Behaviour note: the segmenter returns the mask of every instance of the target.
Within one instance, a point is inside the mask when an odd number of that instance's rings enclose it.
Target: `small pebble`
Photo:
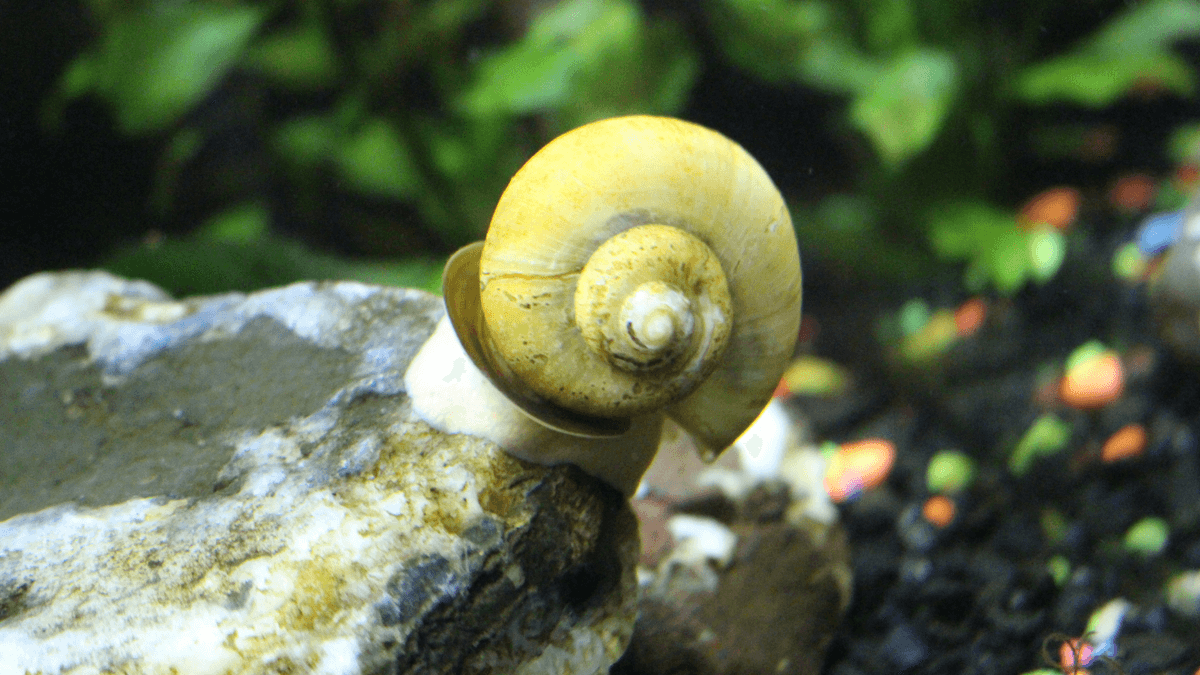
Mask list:
[[[737,535],[723,524],[710,518],[681,514],[670,517],[665,526],[677,544],[677,550],[687,548],[692,555],[715,561],[721,565],[726,565],[732,558],[737,542]]]
[[[934,495],[925,501],[922,510],[923,517],[938,528],[943,528],[952,522],[955,514],[955,504],[951,499],[943,495]]]
[[[1159,673],[1180,672],[1174,668],[1189,656],[1193,649],[1189,644],[1171,635],[1156,633],[1142,633],[1121,638],[1119,649],[1122,662],[1134,663],[1139,666],[1135,672],[1146,673]]]
[[[1133,606],[1128,600],[1120,597],[1108,601],[1092,613],[1087,622],[1086,632],[1093,648],[1094,653],[1098,655],[1111,656],[1115,653],[1115,643],[1122,629],[1126,618]]]
[[[845,368],[832,361],[809,355],[805,355],[793,361],[784,372],[782,383],[789,393],[793,395],[824,396],[831,397],[843,394],[848,389],[849,375]]]
[[[956,314],[947,310],[938,310],[931,315],[928,320],[917,332],[907,335],[902,344],[901,349],[905,357],[911,362],[922,362],[938,356],[951,347],[960,334]]]
[[[1108,195],[1109,203],[1119,211],[1129,213],[1145,210],[1152,204],[1156,191],[1156,184],[1152,177],[1143,173],[1127,173],[1117,178],[1110,189]]]
[[[1078,189],[1063,186],[1047,189],[1032,198],[1023,206],[1018,215],[1018,223],[1022,228],[1029,229],[1041,223],[1047,224],[1061,231],[1068,229],[1074,221],[1079,210],[1081,195]]]
[[[1068,360],[1068,368],[1060,383],[1059,396],[1065,404],[1078,409],[1094,409],[1104,407],[1121,396],[1124,385],[1123,368],[1119,356],[1110,350],[1103,350],[1098,353],[1090,354],[1083,358]],[[1076,352],[1083,350],[1093,345],[1089,343]]]
[[[1018,443],[1009,459],[1009,469],[1016,474],[1023,474],[1038,457],[1057,453],[1064,448],[1072,433],[1072,426],[1055,415],[1048,413],[1038,418],[1029,428]]]
[[[937,453],[930,459],[926,474],[926,484],[929,491],[934,493],[957,492],[969,486],[974,477],[974,461],[967,455],[958,451],[946,450]]]
[[[1143,220],[1136,233],[1137,246],[1141,253],[1148,258],[1156,256],[1163,252],[1175,243],[1179,238],[1182,232],[1185,213],[1181,210],[1168,212],[1153,214]]]
[[[789,398],[792,394],[785,380],[781,378],[772,394],[772,398]]]
[[[932,313],[928,305],[923,299],[914,298],[907,301],[900,309],[897,316],[900,329],[905,336],[914,334],[921,330],[928,322]]]
[[[1200,182],[1200,167],[1192,163],[1185,163],[1177,167],[1173,178],[1176,185],[1182,191],[1189,192],[1197,186]]]
[[[1149,556],[1161,553],[1166,545],[1169,535],[1169,527],[1164,519],[1154,517],[1148,517],[1140,520],[1130,527],[1124,538],[1124,546],[1127,550]]]
[[[1093,658],[1093,649],[1090,643],[1075,638],[1071,638],[1063,642],[1060,648],[1060,667],[1064,673],[1073,673],[1080,672],[1079,668],[1090,666]]]
[[[937,530],[934,525],[923,517],[922,510],[918,508],[916,504],[911,504],[903,510],[897,520],[896,529],[901,541],[910,552],[921,553],[928,553],[937,542]]]
[[[1192,571],[1181,572],[1172,577],[1166,587],[1166,601],[1169,608],[1180,615],[1191,619],[1200,618],[1200,570],[1190,570]]]
[[[1032,279],[1038,283],[1044,283],[1055,277],[1065,258],[1067,246],[1066,239],[1062,231],[1043,225],[1032,227],[1027,238],[1029,266],[1029,272]]]
[[[895,460],[896,451],[893,442],[883,439],[866,439],[842,444],[832,457],[825,475],[825,487],[831,498],[838,503],[855,496],[864,490],[875,487],[882,483],[890,472]]]
[[[1110,463],[1139,456],[1143,453],[1147,445],[1147,433],[1143,425],[1135,423],[1124,426],[1107,439],[1101,448],[1101,458],[1103,462]]]
[[[1112,263],[1112,269],[1114,276],[1127,282],[1134,284],[1142,282],[1147,278],[1148,262],[1136,242],[1128,242],[1117,249],[1114,253]]]
[[[974,297],[963,302],[954,312],[954,318],[958,337],[965,338],[975,333],[982,327],[987,315],[987,304],[982,298]]]
[[[766,480],[775,476],[791,439],[792,421],[783,403],[773,398],[752,424],[734,443],[741,469],[756,480]]]
[[[1070,571],[1070,563],[1066,557],[1061,555],[1057,555],[1050,558],[1047,564],[1048,571],[1057,586],[1061,586],[1065,582],[1069,575]]]
[[[917,632],[907,624],[902,623],[895,626],[889,634],[885,637],[881,646],[881,650],[889,661],[900,671],[911,669],[928,658],[928,647]]]

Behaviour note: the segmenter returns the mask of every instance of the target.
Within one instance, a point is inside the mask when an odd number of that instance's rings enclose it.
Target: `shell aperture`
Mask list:
[[[553,406],[527,387],[522,386],[488,347],[490,343],[482,334],[483,322],[477,281],[479,274],[479,258],[484,243],[476,242],[457,251],[447,262],[444,273],[443,294],[447,307],[447,313],[455,332],[467,355],[488,380],[524,413],[542,425],[567,434],[584,437],[606,437],[622,435],[631,427],[630,420],[591,417]]]

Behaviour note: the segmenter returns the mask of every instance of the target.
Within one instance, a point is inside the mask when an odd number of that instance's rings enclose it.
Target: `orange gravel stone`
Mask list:
[[[1077,365],[1066,373],[1061,380],[1059,390],[1060,399],[1069,406],[1080,409],[1092,409],[1104,407],[1121,396],[1123,389],[1123,367],[1118,355],[1110,351],[1106,352]]]
[[[1082,675],[1088,673],[1082,668],[1091,665],[1093,658],[1093,647],[1089,642],[1071,638],[1063,643],[1060,647],[1060,668],[1065,673],[1075,673]],[[1076,663],[1077,654],[1079,663]]]
[[[864,490],[878,486],[886,479],[894,463],[896,451],[893,442],[883,439],[866,439],[859,441],[844,443],[829,461],[824,480],[827,492],[835,502],[841,502],[855,496]]]
[[[953,313],[958,335],[961,339],[967,337],[978,331],[983,324],[987,314],[987,304],[982,298],[974,297],[963,302]]]
[[[1138,456],[1145,450],[1148,440],[1147,433],[1142,424],[1129,424],[1117,431],[1105,441],[1101,451],[1101,460],[1108,463]]]
[[[1178,187],[1186,192],[1200,182],[1200,168],[1196,164],[1186,163],[1177,167],[1174,177],[1175,182]]]
[[[1018,215],[1018,222],[1024,229],[1030,229],[1041,223],[1045,223],[1061,231],[1067,230],[1074,221],[1078,212],[1081,200],[1081,195],[1078,189],[1066,186],[1051,188],[1036,195],[1025,204]]]
[[[1116,209],[1126,212],[1136,212],[1148,209],[1152,203],[1156,192],[1156,183],[1150,176],[1140,173],[1131,173],[1120,176],[1113,184],[1108,195],[1110,204]]]
[[[922,508],[922,515],[927,521],[940,528],[947,526],[953,520],[955,513],[955,504],[950,498],[943,495],[935,495],[926,500]]]

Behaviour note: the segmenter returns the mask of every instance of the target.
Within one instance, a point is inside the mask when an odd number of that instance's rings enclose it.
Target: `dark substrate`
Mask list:
[[[817,424],[817,436],[839,441],[882,436],[897,443],[897,463],[886,484],[839,508],[853,550],[854,600],[831,645],[824,670],[829,675],[863,675],[880,673],[1010,675],[1057,666],[1059,647],[1065,639],[1084,635],[1090,615],[1115,597],[1131,602],[1110,655],[1091,664],[1090,673],[1192,675],[1200,665],[1200,623],[1167,607],[1164,587],[1173,573],[1200,568],[1200,370],[1185,367],[1156,338],[1144,287],[1112,278],[1113,251],[1129,233],[1116,233],[1105,242],[1076,230],[1060,275],[1044,286],[1028,288],[1011,299],[992,298],[987,323],[976,336],[956,344],[935,366],[917,372],[868,361],[858,380],[876,384],[851,394],[857,405],[798,400],[790,402]],[[1075,347],[1095,338],[1122,354],[1127,374],[1122,398],[1098,410],[1080,412],[1044,395],[1046,372],[1060,367]],[[947,449],[964,451],[976,461],[976,480],[958,499],[955,520],[940,530],[920,516],[927,497],[926,468],[932,454]],[[1073,425],[1065,450],[1036,460],[1025,474],[1017,476],[1007,466],[1012,447],[1038,417],[1049,412]],[[1149,433],[1144,455],[1112,464],[1099,461],[1100,446],[1115,430],[1139,422]],[[1141,554],[1122,545],[1126,530],[1145,517],[1162,518],[1169,526],[1169,541],[1159,554]],[[1056,583],[1048,567],[1055,556],[1070,563],[1065,577]],[[1046,525],[1050,516],[1061,516],[1052,533]],[[836,324],[837,316],[821,316],[822,325]]]

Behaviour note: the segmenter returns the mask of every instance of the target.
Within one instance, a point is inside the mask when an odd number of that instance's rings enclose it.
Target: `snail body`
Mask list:
[[[800,318],[801,278],[795,234],[784,201],[762,167],[738,145],[711,129],[669,118],[634,116],[598,121],[554,139],[519,170],[500,199],[484,243],[467,246],[449,261],[443,283],[448,316],[466,358],[522,416],[538,421],[529,433],[541,441],[508,438],[502,446],[521,457],[545,463],[570,461],[630,494],[656,449],[663,414],[675,420],[711,457],[725,449],[751,424],[769,400],[794,348]],[[425,407],[413,391],[421,387],[411,366],[407,379],[418,413]],[[614,448],[625,466],[614,472]]]

